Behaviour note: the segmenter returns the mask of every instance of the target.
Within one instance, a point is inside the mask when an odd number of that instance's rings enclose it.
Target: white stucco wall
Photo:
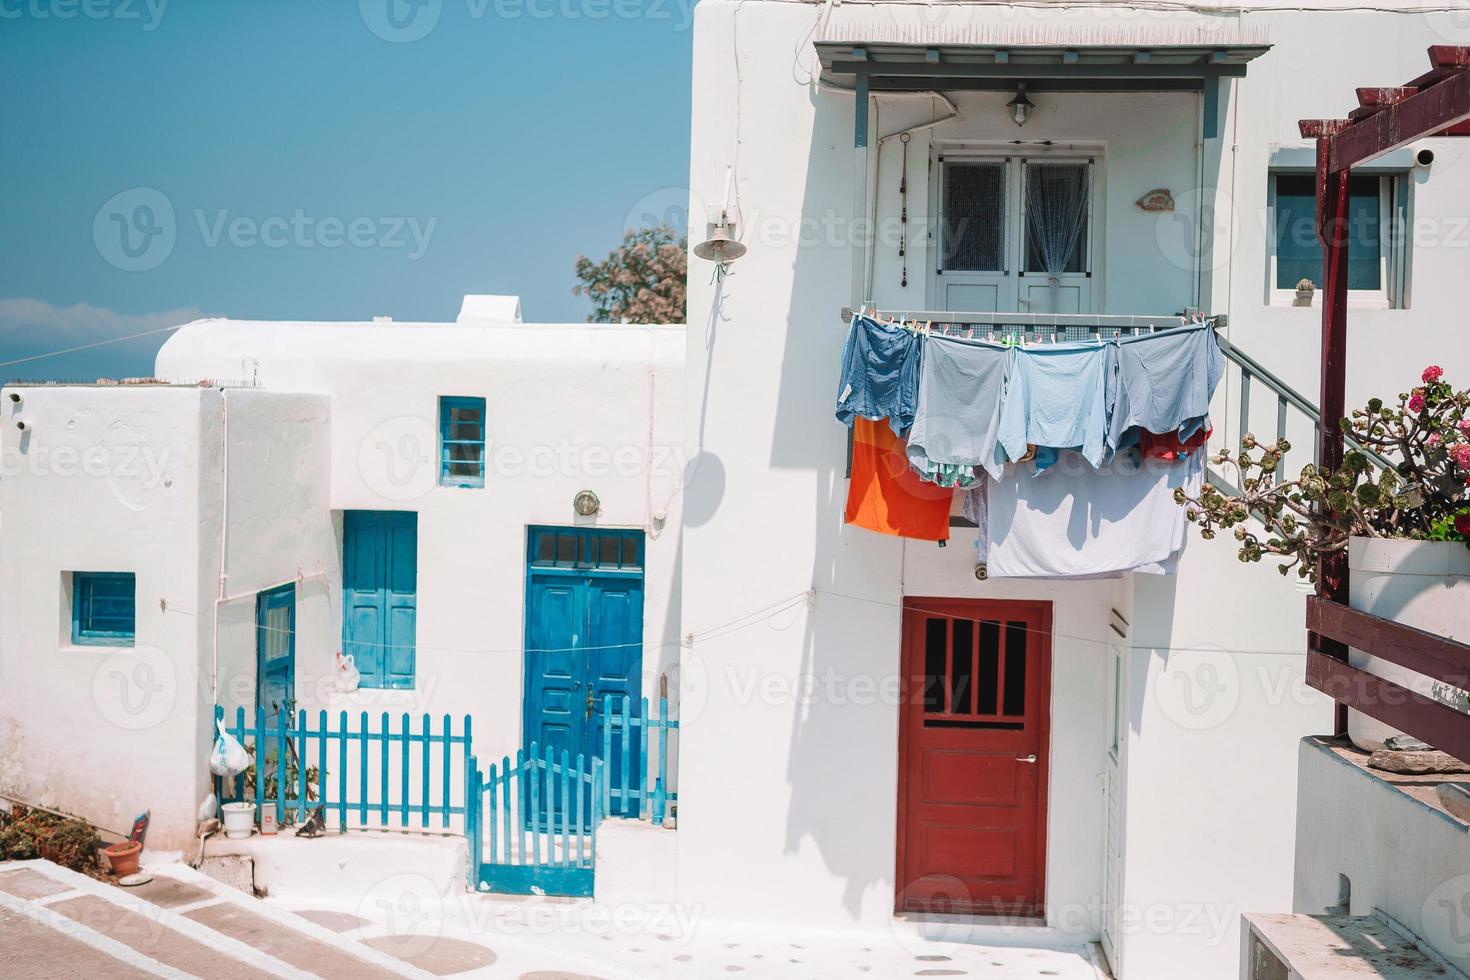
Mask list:
[[[321,706],[334,680],[335,653],[340,645],[341,581],[337,524],[329,507],[330,401],[325,395],[281,393],[239,388],[224,390],[220,428],[228,430],[228,460],[217,449],[212,458],[221,481],[228,472],[229,493],[221,519],[226,521],[224,563],[203,570],[211,577],[211,603],[218,601],[219,621],[217,691],[232,724],[234,707],[244,706],[248,715],[255,708],[257,663],[256,600],[257,593],[295,581],[295,666],[299,705],[312,710]],[[219,536],[212,540],[214,562],[218,563]]]
[[[198,652],[207,635],[211,580],[200,561],[215,513],[211,498],[210,442],[221,395],[215,388],[7,387],[0,440],[6,471],[0,482],[0,509],[6,514],[0,542],[0,742],[0,794],[78,814],[107,829],[126,834],[135,815],[151,809],[150,847],[182,848],[193,835],[195,808],[207,792],[208,676],[200,674]],[[117,648],[72,645],[68,574],[77,571],[130,571],[136,574],[137,645]],[[33,427],[23,436],[15,427],[17,417]],[[22,394],[19,407],[8,399],[10,391]]]
[[[1311,739],[1301,742],[1294,912],[1318,914],[1340,903],[1340,875],[1348,879],[1350,890],[1349,913],[1357,916],[1382,911],[1430,945],[1434,951],[1462,971],[1470,971],[1470,851],[1466,848],[1467,824],[1389,784],[1381,775],[1360,767]]]

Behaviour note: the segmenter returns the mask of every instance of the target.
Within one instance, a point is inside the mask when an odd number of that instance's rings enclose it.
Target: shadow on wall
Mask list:
[[[793,705],[787,771],[791,803],[787,814],[785,851],[792,856],[804,846],[817,848],[829,872],[843,881],[843,908],[854,921],[862,916],[865,899],[892,902],[896,861],[892,846],[896,817],[897,708],[879,698],[860,704],[857,698],[829,697],[825,677],[853,680],[862,673],[877,681],[898,671],[897,611],[822,593],[872,594],[891,578],[896,596],[902,552],[898,540],[863,540],[858,547],[881,557],[881,563],[857,563],[851,542],[843,542],[847,449],[846,430],[832,415],[845,331],[838,316],[848,297],[852,257],[846,241],[824,239],[797,245],[780,362],[779,388],[769,460],[772,469],[813,471],[814,559],[810,582],[818,594],[807,614],[798,678],[813,678],[815,696]],[[825,218],[851,214],[851,182],[830,177],[850,170],[853,100],[811,89],[815,109],[800,216],[823,230],[840,225]],[[853,641],[875,617],[889,615],[895,625],[892,649]],[[819,616],[824,624],[821,643],[815,635]]]

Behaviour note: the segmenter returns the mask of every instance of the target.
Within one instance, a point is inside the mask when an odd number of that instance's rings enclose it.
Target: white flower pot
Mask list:
[[[1470,551],[1462,543],[1363,538],[1352,538],[1349,550],[1350,586],[1349,604],[1352,608],[1457,640],[1470,639]],[[1439,681],[1350,647],[1349,662],[1356,667],[1385,678],[1425,696],[1434,697]],[[1386,738],[1403,733],[1352,709],[1348,714],[1348,734],[1353,743],[1367,752],[1381,749]]]
[[[226,837],[232,839],[242,839],[249,838],[253,832],[255,820],[255,804],[250,802],[233,802],[224,804],[221,808],[223,824]]]

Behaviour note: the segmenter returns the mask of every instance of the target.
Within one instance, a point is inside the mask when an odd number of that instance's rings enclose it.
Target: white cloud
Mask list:
[[[168,328],[179,326],[201,317],[201,311],[193,308],[182,308],[155,313],[127,314],[83,303],[62,308],[33,298],[0,298],[0,362],[16,358],[30,358],[87,345],[99,345],[153,332],[161,339]]]

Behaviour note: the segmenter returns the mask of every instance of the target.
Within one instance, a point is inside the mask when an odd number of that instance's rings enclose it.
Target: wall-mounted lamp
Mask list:
[[[1006,105],[1012,119],[1018,127],[1024,125],[1028,118],[1031,111],[1036,106],[1028,98],[1025,91],[1025,83],[1018,83],[1016,95]]]
[[[600,510],[600,499],[594,491],[584,490],[577,493],[574,498],[573,504],[574,512],[580,516],[587,517],[596,515]]]

